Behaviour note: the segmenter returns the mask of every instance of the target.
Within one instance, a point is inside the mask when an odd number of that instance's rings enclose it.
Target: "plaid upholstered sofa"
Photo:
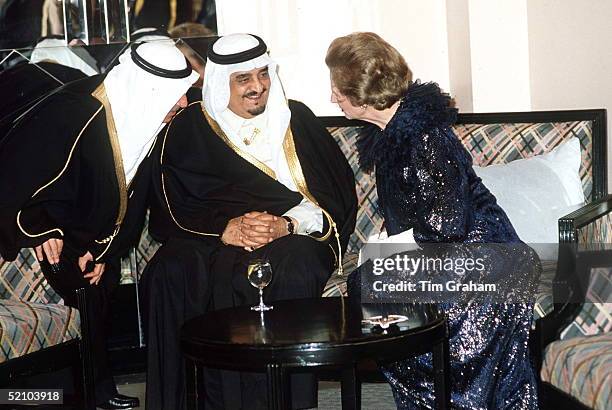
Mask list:
[[[95,405],[93,401],[92,364],[86,342],[88,332],[86,319],[79,314],[79,310],[65,305],[59,295],[51,288],[42,274],[33,249],[23,249],[14,262],[8,262],[0,258],[0,388],[13,386],[25,377],[69,367],[73,369],[75,396],[65,397],[65,403],[75,404],[80,408],[94,409]],[[80,289],[77,294],[79,306],[85,306],[86,290]]]

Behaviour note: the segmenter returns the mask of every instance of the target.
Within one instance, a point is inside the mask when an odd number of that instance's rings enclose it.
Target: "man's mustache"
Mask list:
[[[262,93],[259,93],[255,91],[248,92],[243,95],[244,98],[248,98],[260,96],[261,95],[267,91],[267,88],[265,88],[260,92]]]

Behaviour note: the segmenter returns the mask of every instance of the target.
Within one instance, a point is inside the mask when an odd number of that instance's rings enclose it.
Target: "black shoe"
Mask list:
[[[106,410],[123,409],[129,409],[137,407],[140,405],[138,397],[133,397],[127,396],[117,393],[116,395],[108,400],[101,404],[97,405],[98,408]]]

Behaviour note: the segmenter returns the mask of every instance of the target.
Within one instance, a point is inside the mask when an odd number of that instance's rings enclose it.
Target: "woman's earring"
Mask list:
[[[363,104],[362,106],[361,104],[361,108],[364,110],[367,109],[368,105],[367,104]]]

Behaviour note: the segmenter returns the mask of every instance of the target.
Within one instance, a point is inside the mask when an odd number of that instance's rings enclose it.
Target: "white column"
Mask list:
[[[469,15],[469,0],[446,0],[448,36],[450,92],[452,96],[455,100],[456,106],[461,112],[473,112],[472,77],[471,61],[470,38]]]

